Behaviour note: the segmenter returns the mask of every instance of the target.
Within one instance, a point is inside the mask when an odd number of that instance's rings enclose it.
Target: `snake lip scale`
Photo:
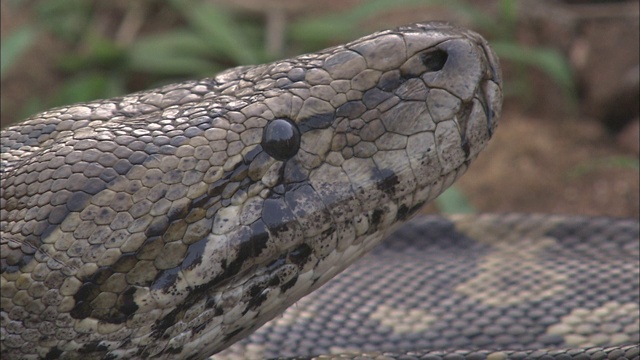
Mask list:
[[[378,32],[344,45],[268,64],[233,68],[210,78],[180,83],[110,99],[95,101],[48,110],[2,131],[0,222],[1,240],[2,357],[8,359],[82,359],[205,358],[241,339],[335,276],[381,241],[393,229],[454,182],[484,148],[496,128],[502,105],[501,75],[497,57],[479,34],[443,23],[424,23]]]

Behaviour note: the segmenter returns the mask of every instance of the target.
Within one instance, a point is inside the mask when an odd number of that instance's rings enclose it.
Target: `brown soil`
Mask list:
[[[515,109],[508,109],[503,115],[495,135],[487,148],[459,181],[457,185],[477,210],[483,212],[528,212],[595,215],[638,218],[640,211],[640,191],[639,172],[635,156],[617,147],[613,139],[599,123],[589,119],[549,118],[537,118],[526,115]],[[425,212],[435,212],[434,205],[430,205]]]

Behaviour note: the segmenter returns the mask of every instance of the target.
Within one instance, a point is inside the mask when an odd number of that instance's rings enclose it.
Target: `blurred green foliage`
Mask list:
[[[615,169],[632,169],[636,170],[640,169],[640,158],[629,156],[610,156],[606,157],[594,158],[575,166],[568,171],[567,176],[570,179],[588,175],[594,172],[596,172],[604,168]]]
[[[7,36],[6,38],[2,40],[2,46],[0,54],[0,79],[4,77],[9,69],[17,62],[20,57],[33,43],[35,39],[35,30],[30,26],[23,26]]]
[[[65,44],[69,50],[56,59],[56,68],[64,75],[65,81],[60,83],[53,98],[44,100],[33,97],[20,112],[23,116],[54,106],[116,96],[165,83],[191,78],[210,76],[224,69],[239,65],[260,63],[271,60],[266,54],[263,43],[264,24],[254,16],[217,7],[205,0],[143,0],[131,2],[104,2],[80,0],[36,0],[27,2],[14,0],[10,6],[30,6],[36,15],[36,23],[17,28],[1,40],[1,76],[3,80],[11,68],[18,65],[21,56],[35,41],[38,35],[46,33]],[[393,8],[435,5],[445,8],[467,19],[479,31],[489,38],[499,57],[516,65],[516,75],[505,82],[505,95],[526,98],[530,93],[526,73],[529,68],[535,68],[545,73],[565,90],[572,97],[574,93],[572,74],[565,58],[553,49],[527,47],[518,43],[514,36],[517,26],[517,0],[499,0],[497,16],[486,15],[465,0],[370,0],[343,12],[320,16],[298,18],[288,25],[287,37],[289,49],[295,52],[309,52],[339,42],[351,40],[375,29],[361,26],[368,20],[386,13]],[[166,24],[153,31],[141,31],[128,42],[119,40],[116,35],[108,35],[98,27],[106,15],[120,19],[121,26],[141,8],[167,17]],[[438,204],[444,212],[473,212],[472,208],[458,190],[452,189],[444,194]],[[143,12],[137,14],[143,25],[147,22]]]
[[[99,2],[82,0],[32,1],[13,1],[11,6],[31,6],[37,16],[37,25],[26,25],[15,30],[2,41],[2,59],[0,76],[5,77],[9,69],[20,61],[20,55],[33,43],[38,33],[46,32],[67,45],[70,50],[58,59],[56,65],[66,79],[57,90],[55,98],[42,102],[43,108],[121,94],[180,79],[209,76],[232,66],[259,63],[271,60],[265,53],[263,43],[263,24],[254,17],[215,6],[211,2],[199,0],[144,0],[129,3],[123,8],[122,2]],[[497,15],[493,16],[481,12],[468,1],[456,0],[368,0],[344,12],[312,17],[297,18],[288,27],[289,48],[299,52],[313,51],[337,42],[347,41],[373,29],[361,26],[368,20],[397,8],[430,5],[440,6],[468,19],[474,27],[488,37],[500,58],[516,65],[518,76],[508,78],[505,86],[507,95],[525,98],[530,94],[526,72],[529,67],[540,69],[570,94],[574,94],[572,73],[565,58],[553,49],[527,47],[518,43],[514,37],[517,25],[517,0],[499,0]],[[177,17],[161,31],[141,33],[131,42],[123,44],[95,29],[102,13],[120,14],[124,18],[138,6],[156,9],[163,8]],[[131,80],[134,76],[138,80],[134,85]]]

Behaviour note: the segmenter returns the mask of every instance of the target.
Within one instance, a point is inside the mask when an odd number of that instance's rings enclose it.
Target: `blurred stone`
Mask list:
[[[630,151],[639,156],[640,154],[640,119],[636,117],[636,119],[630,122],[618,133],[617,137],[617,141],[620,146],[626,150]]]
[[[578,89],[579,109],[582,114],[599,119],[611,130],[618,131],[628,122],[638,116],[639,107],[638,72],[640,53],[640,7],[638,1],[616,1],[522,0],[521,9],[525,32],[535,46],[551,47],[566,55],[573,69]],[[559,89],[537,86],[539,91],[535,94],[540,107],[558,107],[558,95]]]

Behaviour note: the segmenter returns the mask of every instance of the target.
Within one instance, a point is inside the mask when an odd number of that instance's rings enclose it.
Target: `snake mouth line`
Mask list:
[[[489,137],[493,137],[502,106],[502,75],[501,70],[497,56],[493,50],[488,45],[485,40],[479,44],[484,54],[488,68],[485,76],[480,85],[478,99],[482,105],[487,119],[487,128]]]

